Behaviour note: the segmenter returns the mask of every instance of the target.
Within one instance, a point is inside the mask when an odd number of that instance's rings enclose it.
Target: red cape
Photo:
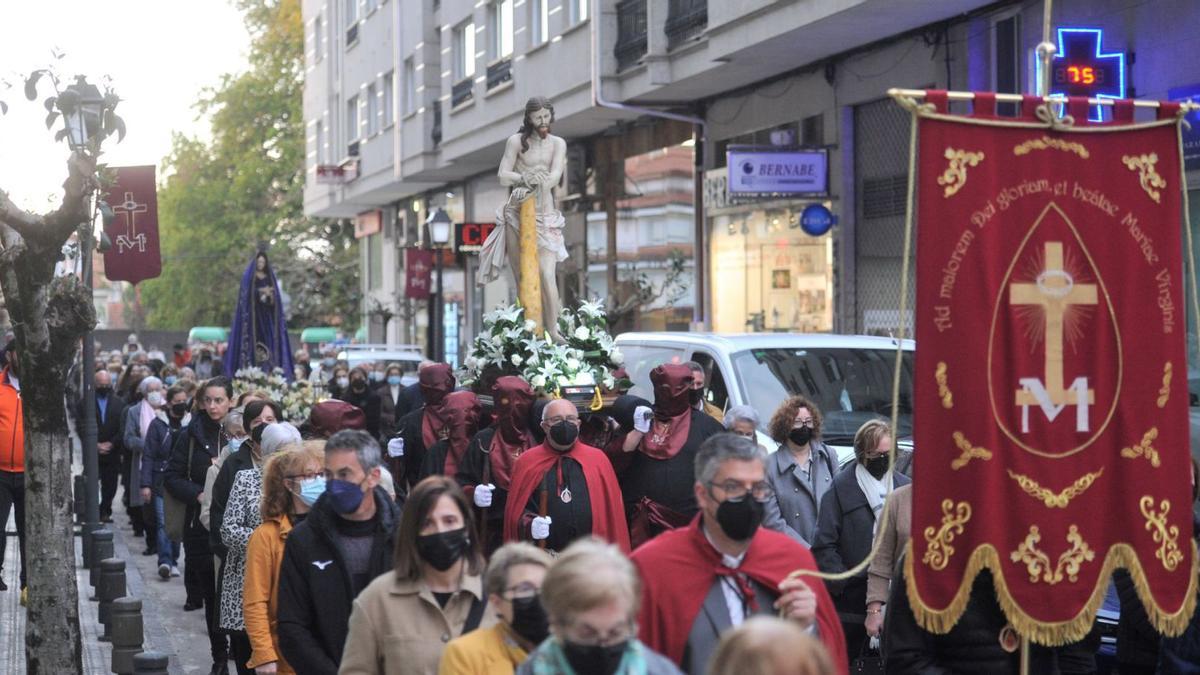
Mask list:
[[[622,496],[616,476],[605,454],[596,448],[577,442],[574,448],[563,454],[543,444],[525,451],[514,464],[512,480],[505,510],[504,529],[504,542],[520,540],[520,524],[530,497],[540,485],[546,473],[551,470],[560,458],[569,457],[580,463],[585,477],[592,512],[592,534],[617,545],[627,554],[631,549]]]
[[[681,664],[689,634],[705,598],[717,576],[715,570],[721,563],[721,556],[703,535],[698,514],[689,525],[662,534],[638,548],[631,557],[643,580],[641,609],[639,616],[640,638],[647,646]],[[807,548],[782,534],[760,527],[754,536],[739,571],[759,583],[774,590],[795,569],[818,569],[813,557]],[[848,667],[844,634],[834,605],[823,582],[814,578],[806,578],[817,597],[817,623],[820,639],[830,653],[839,673],[848,673]]]

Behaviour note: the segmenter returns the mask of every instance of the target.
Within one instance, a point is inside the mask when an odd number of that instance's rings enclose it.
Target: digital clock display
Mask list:
[[[1106,82],[1107,70],[1089,65],[1059,65],[1054,68],[1053,75],[1053,85],[1098,85],[1103,86]]]

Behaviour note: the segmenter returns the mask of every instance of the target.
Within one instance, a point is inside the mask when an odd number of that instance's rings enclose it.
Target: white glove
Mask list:
[[[404,439],[401,437],[397,437],[390,440],[387,445],[387,450],[389,457],[404,457]]]
[[[476,485],[473,492],[473,498],[475,506],[482,508],[486,508],[492,506],[494,484],[484,484]]]
[[[644,434],[649,432],[650,428],[650,421],[653,414],[651,408],[644,406],[640,406],[635,409],[633,416],[633,425],[635,430]]]
[[[551,521],[551,517],[535,517],[531,523],[531,535],[534,540],[543,540],[549,537]]]

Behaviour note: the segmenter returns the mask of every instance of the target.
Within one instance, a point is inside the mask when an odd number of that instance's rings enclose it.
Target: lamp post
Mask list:
[[[83,543],[85,555],[90,558],[91,552],[92,533],[99,528],[99,489],[96,412],[94,381],[94,336],[91,330],[83,338],[81,358],[82,428],[80,432],[85,480],[85,519],[83,527]],[[105,101],[98,88],[80,76],[75,83],[65,88],[58,100],[58,106],[63,114],[67,140],[73,152],[84,154],[91,152],[92,141],[100,137]],[[81,275],[91,303],[93,286],[94,221],[81,224],[79,241],[81,260]],[[105,211],[104,218],[109,217],[111,211]]]
[[[431,212],[426,222],[429,232],[432,246],[436,251],[435,255],[436,283],[436,297],[433,311],[430,318],[434,323],[434,328],[432,332],[434,343],[431,350],[434,361],[441,362],[445,361],[444,328],[443,322],[444,308],[443,283],[443,253],[449,242],[451,226],[451,219],[444,209],[438,208]]]

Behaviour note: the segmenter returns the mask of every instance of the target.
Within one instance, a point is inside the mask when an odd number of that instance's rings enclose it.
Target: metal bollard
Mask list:
[[[83,475],[75,475],[73,485],[73,509],[76,524],[82,524],[85,519],[85,480]]]
[[[97,588],[97,595],[99,599],[98,620],[104,627],[104,631],[99,640],[104,641],[111,641],[111,627],[112,605],[114,601],[125,596],[127,592],[125,570],[126,564],[124,560],[114,558],[110,558],[100,562],[101,574]]]
[[[167,675],[169,662],[168,655],[157,652],[143,652],[134,656],[132,660],[133,668],[133,675]]]
[[[100,576],[100,569],[101,561],[114,557],[113,531],[106,529],[98,529],[92,533],[92,549],[90,557],[90,573],[89,578],[92,588],[97,588]],[[98,596],[91,598],[97,600]]]
[[[137,599],[125,597],[113,601],[111,608],[111,620],[109,633],[112,639],[112,672],[121,675],[131,675],[134,671],[133,657],[142,651],[144,635],[143,630],[142,601]]]

